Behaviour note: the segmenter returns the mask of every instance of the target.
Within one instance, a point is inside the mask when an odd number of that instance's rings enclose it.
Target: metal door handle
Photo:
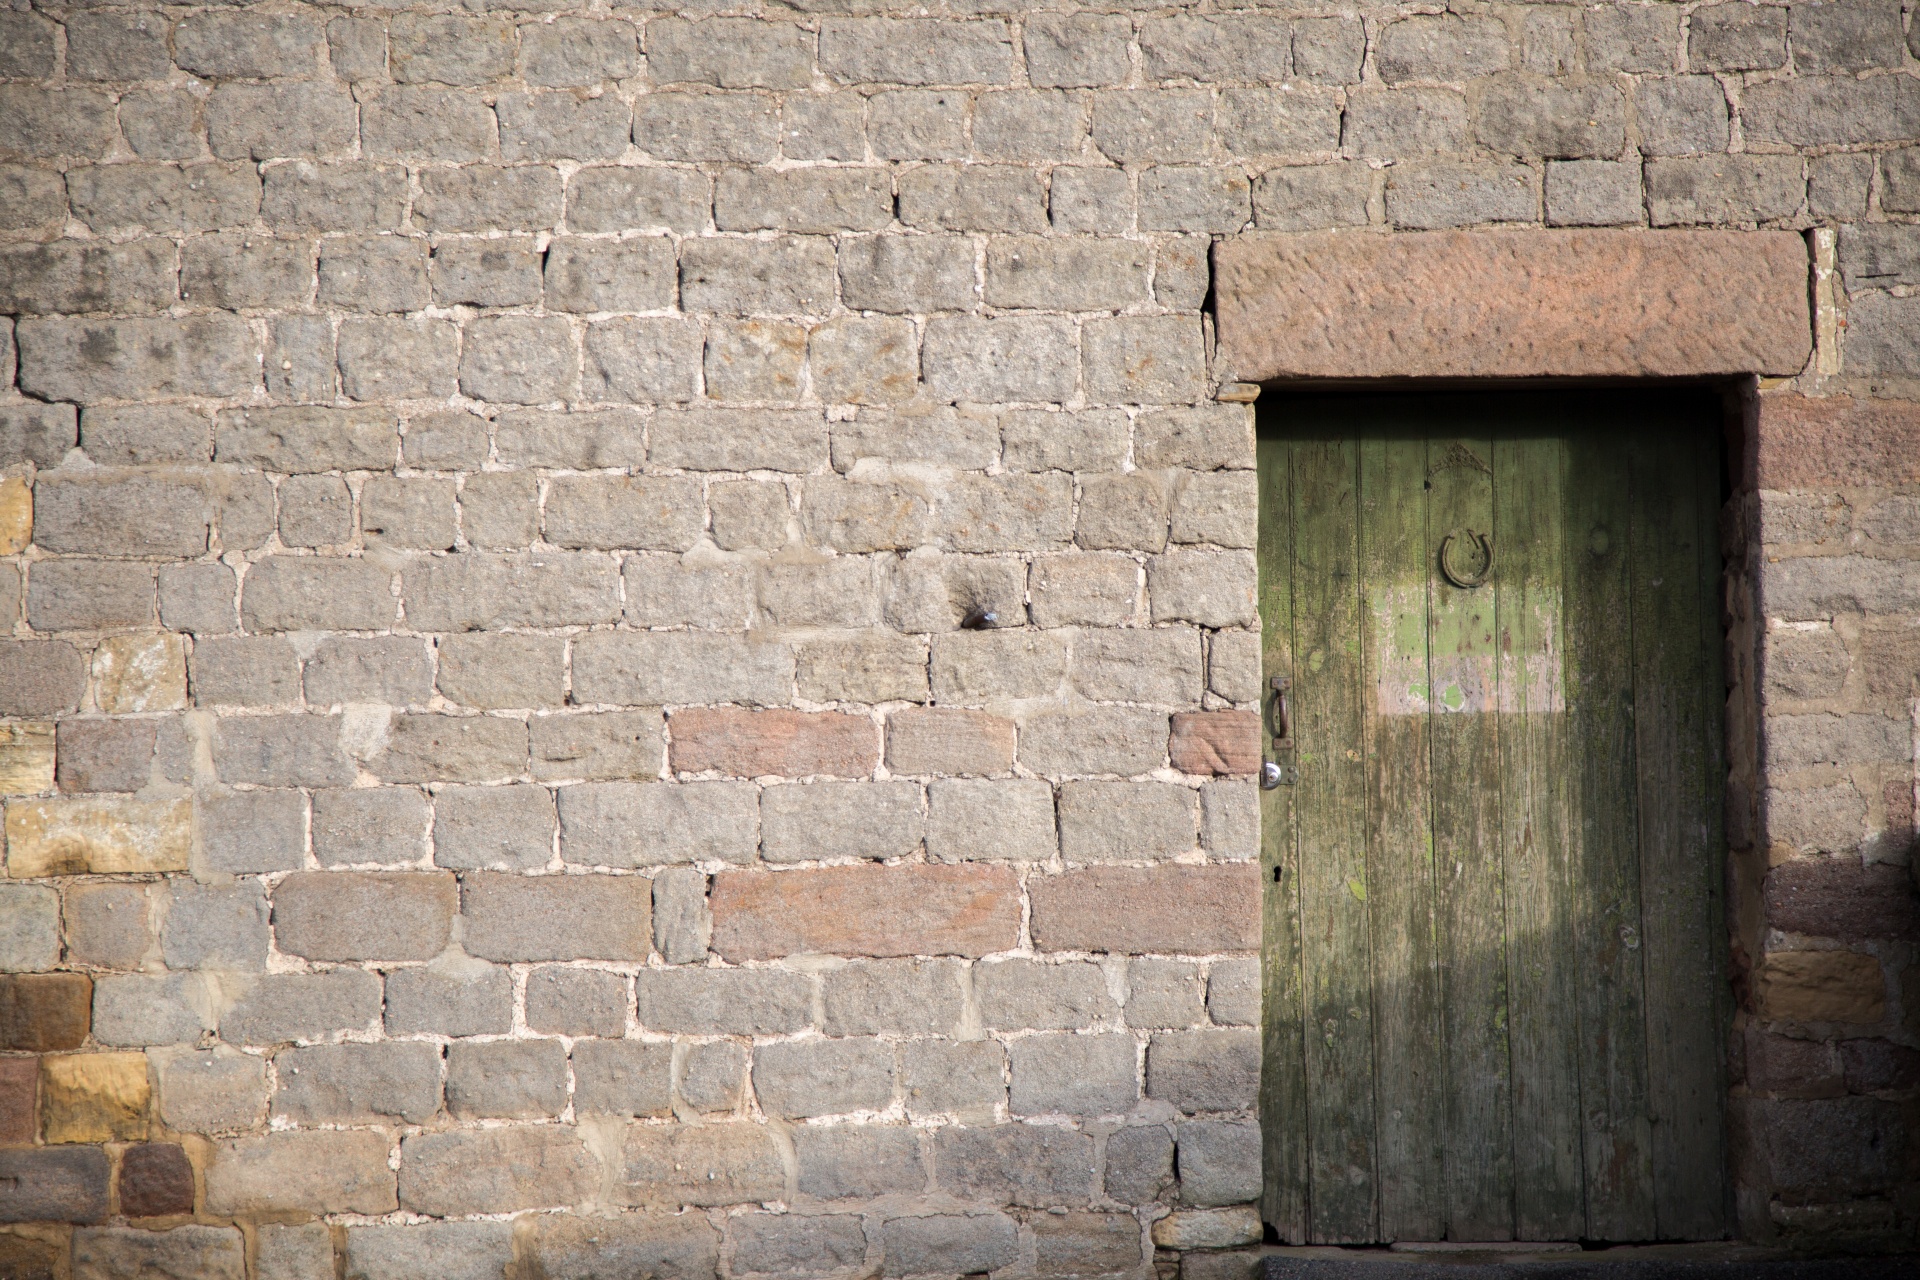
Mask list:
[[[1298,767],[1291,757],[1295,747],[1292,731],[1288,694],[1292,679],[1287,676],[1272,676],[1269,682],[1273,695],[1271,715],[1273,719],[1271,743],[1272,753],[1281,759],[1264,761],[1260,775],[1260,782],[1263,789],[1271,790],[1298,782]]]

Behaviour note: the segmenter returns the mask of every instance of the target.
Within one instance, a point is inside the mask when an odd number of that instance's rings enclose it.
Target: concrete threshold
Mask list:
[[[1676,1244],[1589,1249],[1573,1243],[1444,1243],[1403,1243],[1371,1248],[1269,1246],[1262,1250],[1262,1280],[1630,1280],[1911,1280],[1920,1275],[1920,1256],[1814,1258],[1738,1243]]]

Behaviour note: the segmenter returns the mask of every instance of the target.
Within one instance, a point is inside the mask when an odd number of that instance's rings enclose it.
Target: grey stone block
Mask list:
[[[260,976],[219,1019],[222,1038],[234,1044],[265,1045],[296,1040],[319,1040],[336,1031],[364,1032],[378,1022],[382,1013],[382,981],[378,974],[355,968],[344,967],[305,973],[276,973]]]
[[[779,141],[775,99],[759,92],[712,95],[678,92],[646,94],[637,104],[633,124],[634,143],[659,160],[672,162],[759,163],[772,159]]]
[[[746,1068],[745,1050],[732,1040],[687,1044],[683,1060],[676,1070],[676,1089],[681,1101],[703,1112],[731,1112],[737,1109],[745,1092]]]
[[[341,725],[337,716],[297,714],[217,719],[212,737],[214,766],[222,781],[260,786],[339,786],[352,782],[356,771],[340,742]]]
[[[964,1121],[991,1123],[995,1109],[1006,1101],[1006,1051],[1000,1043],[987,1040],[959,1041],[919,1040],[906,1043],[901,1050],[901,1081],[908,1113],[916,1118],[938,1115],[956,1115]]]
[[[527,977],[525,994],[527,1026],[538,1032],[579,1037],[620,1037],[625,1032],[628,1003],[626,979],[618,973],[545,965],[532,971]]]
[[[403,714],[393,718],[385,748],[368,762],[371,771],[386,782],[495,782],[523,776],[527,767],[527,729],[524,721],[504,718],[429,714]]]
[[[134,884],[93,883],[71,885],[66,892],[63,916],[68,954],[72,963],[93,968],[134,969],[141,966],[155,940],[150,918],[150,904],[145,886]]]
[[[707,955],[711,937],[712,921],[707,896],[707,877],[696,868],[670,867],[660,870],[653,878],[652,898],[655,948],[669,964],[680,964],[698,961]]]
[[[405,1280],[428,1271],[447,1280],[503,1280],[513,1254],[513,1224],[495,1221],[426,1222],[387,1226],[353,1226],[346,1232],[345,1273],[356,1280]]]
[[[459,870],[534,870],[548,865],[554,854],[555,813],[552,795],[546,788],[529,784],[511,784],[504,786],[454,786],[441,789],[434,797],[434,860],[436,865]]]
[[[1642,202],[1640,166],[1636,163],[1596,160],[1554,161],[1547,165],[1545,193],[1548,224],[1559,226],[1639,225],[1646,218]]]
[[[1018,1253],[1014,1220],[1002,1214],[936,1214],[888,1219],[882,1230],[884,1258],[883,1273],[888,1276],[926,1274],[970,1274],[987,1272],[1013,1265]]]
[[[565,640],[560,637],[478,633],[443,637],[438,646],[438,688],[449,700],[484,710],[557,707],[565,700]],[[545,734],[538,719],[530,722],[530,737]]]
[[[1176,784],[1084,781],[1071,781],[1061,784],[1059,806],[1062,855],[1070,861],[1088,863],[1171,857],[1195,847],[1199,804],[1196,791]]]
[[[244,880],[230,887],[175,885],[168,896],[161,936],[164,959],[169,967],[180,971],[197,969],[254,971],[264,968],[268,949],[268,902],[259,881]]]
[[[430,698],[434,680],[429,649],[418,639],[399,637],[332,637],[323,641],[306,662],[304,684],[308,705],[316,707],[354,703],[381,703],[404,706],[425,704]]]
[[[573,1048],[574,1100],[577,1113],[640,1117],[667,1115],[671,1105],[670,1089],[671,1045],[611,1039],[582,1041]]]
[[[865,1262],[867,1242],[859,1217],[851,1215],[749,1214],[730,1218],[735,1271],[747,1274],[822,1274],[858,1267]]]
[[[644,960],[651,950],[650,883],[637,876],[587,875],[520,876],[477,871],[464,877],[462,891],[465,947],[475,955],[502,961],[601,960]]]
[[[162,565],[158,575],[159,605],[162,624],[169,629],[202,635],[235,631],[238,625],[236,578],[232,569],[223,564]]]
[[[132,1228],[79,1228],[73,1232],[73,1274],[86,1280],[115,1276],[150,1274],[192,1275],[213,1280],[242,1280],[245,1274],[245,1243],[238,1229],[185,1224],[162,1232]]]
[[[1147,1065],[1147,1095],[1170,1103],[1188,1113],[1243,1110],[1254,1105],[1260,1072],[1258,1031],[1247,1030],[1212,1030],[1156,1034],[1149,1047]]]
[[[762,856],[770,863],[849,858],[882,859],[903,856],[919,847],[923,828],[921,795],[918,784],[849,782],[770,787],[761,793]]]
[[[568,92],[499,95],[495,105],[500,122],[500,151],[504,160],[588,160],[618,157],[625,150],[632,125],[629,104],[612,94],[589,96]]]
[[[212,793],[202,797],[199,804],[202,845],[209,869],[230,873],[265,873],[296,870],[303,864],[306,839],[306,803],[299,791],[285,790]]]
[[[422,1043],[344,1043],[285,1050],[275,1060],[279,1084],[273,1102],[274,1114],[305,1124],[426,1123],[440,1110],[440,1047]]]
[[[1205,989],[1198,966],[1191,962],[1136,958],[1128,962],[1125,1018],[1128,1026],[1138,1028],[1187,1028],[1203,1021],[1205,1010]]]
[[[893,1096],[893,1049],[877,1037],[773,1043],[756,1050],[752,1081],[760,1104],[771,1114],[792,1118],[885,1110]]]
[[[935,1139],[936,1182],[944,1192],[983,1202],[1034,1207],[1085,1204],[1093,1189],[1093,1139],[1076,1131],[1053,1126],[1012,1124],[986,1128],[949,1126],[938,1129]]]
[[[276,635],[203,639],[195,644],[190,661],[191,689],[194,700],[200,706],[266,706],[298,704],[300,696],[300,671],[296,652],[288,641]]]
[[[559,1040],[513,1040],[477,1043],[456,1043],[449,1046],[446,1091],[448,1112],[459,1119],[534,1119],[558,1117],[568,1104],[567,1052]]]
[[[1105,1155],[1105,1185],[1107,1196],[1124,1204],[1145,1204],[1153,1202],[1160,1191],[1173,1177],[1175,1142],[1172,1134],[1163,1124],[1120,1129],[1107,1137]]]
[[[952,1035],[960,1019],[964,1001],[962,968],[951,961],[910,959],[856,962],[823,974],[824,1031],[831,1036],[887,1034]]]
[[[456,541],[455,488],[451,479],[427,478],[397,479],[375,475],[363,486],[360,497],[361,527],[370,548],[395,548],[432,551],[452,549]]]
[[[313,793],[312,839],[315,857],[324,866],[381,865],[417,865],[425,855],[429,813],[426,797],[417,789],[405,787],[381,787],[361,789],[326,789]]]
[[[651,1031],[698,1034],[771,1035],[799,1031],[810,1023],[814,983],[805,975],[769,970],[689,968],[641,971],[636,980],[639,1022]]]
[[[36,631],[93,630],[151,626],[154,618],[154,571],[151,566],[101,560],[61,559],[38,561],[29,578],[26,602],[27,621]]]
[[[1251,958],[1216,961],[1211,967],[1208,980],[1207,999],[1208,1011],[1214,1022],[1225,1025],[1259,1026],[1262,995],[1260,961]]]
[[[1258,1199],[1261,1193],[1261,1132],[1255,1123],[1188,1122],[1179,1126],[1177,1157],[1182,1199],[1187,1203],[1206,1206],[1242,1203]]]
[[[157,722],[150,720],[85,718],[60,721],[56,730],[56,783],[63,792],[129,792],[139,790],[151,780]]]
[[[256,1269],[258,1280],[331,1280],[334,1275],[334,1255],[330,1231],[323,1222],[301,1225],[265,1224],[256,1231]]]
[[[661,714],[656,711],[537,716],[528,721],[534,777],[541,780],[657,778],[664,763]]]
[[[1123,1114],[1133,1107],[1139,1096],[1136,1043],[1130,1035],[1051,1033],[1017,1038],[1008,1044],[1011,1072],[1010,1111],[1017,1115],[1065,1114],[1087,1116]]]
[[[17,973],[52,969],[60,959],[60,902],[58,893],[50,887],[25,885],[0,886],[0,972]]]
[[[802,1195],[823,1200],[868,1199],[876,1196],[923,1193],[927,1179],[918,1130],[901,1126],[839,1125],[797,1127],[793,1134],[797,1170],[796,1185]]]
[[[577,171],[569,181],[567,190],[568,224],[575,232],[601,232],[635,230],[668,230],[691,235],[709,224],[710,179],[699,171],[673,168],[588,167]]]
[[[507,969],[462,956],[430,966],[395,970],[387,977],[385,1022],[388,1034],[403,1035],[424,1033],[457,1036],[504,1034],[511,1029],[512,981]]]
[[[203,1032],[213,1029],[199,1002],[206,994],[206,980],[194,974],[138,975],[100,976],[94,982],[93,1037],[103,1045],[133,1047],[197,1042]]]

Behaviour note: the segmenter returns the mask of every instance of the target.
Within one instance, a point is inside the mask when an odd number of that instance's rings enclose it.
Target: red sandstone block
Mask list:
[[[1254,711],[1177,712],[1171,718],[1170,754],[1174,767],[1188,774],[1249,775],[1258,772],[1262,759],[1259,715]]]
[[[1028,889],[1032,907],[1031,927],[1035,945],[1043,950],[1083,950],[1122,953],[1178,953],[1201,954],[1258,949],[1261,936],[1261,873],[1257,864],[1239,863],[1206,866],[1164,865],[1149,868],[1097,867],[1029,879]]]
[[[820,775],[853,778],[870,776],[879,761],[879,729],[870,719],[835,712],[811,713],[787,710],[755,711],[695,708],[674,713],[669,720],[672,768],[678,772],[717,772],[738,777],[778,776],[801,777]]]
[[[1836,938],[1849,942],[1875,938],[1920,938],[1920,906],[1906,868],[1885,864],[1864,865],[1852,857],[1823,857],[1781,864],[1768,874],[1764,888],[1768,924],[1786,932]]]
[[[1792,231],[1612,230],[1444,231],[1382,235],[1362,231],[1240,236],[1214,248],[1218,335],[1224,365],[1249,381],[1301,376],[1372,377],[1680,376],[1737,373],[1795,374],[1812,352],[1806,244]]]
[[[1920,403],[1895,400],[1856,400],[1846,396],[1811,398],[1792,393],[1760,397],[1756,447],[1753,457],[1753,478],[1757,488],[1776,490],[1827,490],[1839,488],[1906,485],[1920,482]]]
[[[122,1153],[119,1186],[121,1212],[129,1217],[152,1217],[192,1213],[194,1200],[193,1170],[183,1150],[179,1145],[163,1143],[141,1143],[129,1147]]]
[[[0,1145],[27,1145],[33,1143],[35,1128],[35,1093],[38,1074],[38,1059],[34,1057],[0,1058]]]
[[[976,865],[869,865],[783,872],[723,872],[715,876],[711,893],[713,950],[731,960],[759,960],[804,952],[859,956],[982,955],[1012,948],[1018,942],[1020,907],[1017,877],[1009,867]]]
[[[92,984],[86,975],[66,973],[0,975],[0,1048],[39,1052],[77,1048],[84,1042],[90,1028]]]

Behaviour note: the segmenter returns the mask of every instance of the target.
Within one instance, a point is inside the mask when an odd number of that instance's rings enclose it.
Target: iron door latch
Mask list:
[[[1268,790],[1298,783],[1299,769],[1294,757],[1295,747],[1288,698],[1292,680],[1289,676],[1277,675],[1270,678],[1269,684],[1272,694],[1269,704],[1272,758],[1263,761],[1260,777],[1261,788]]]

